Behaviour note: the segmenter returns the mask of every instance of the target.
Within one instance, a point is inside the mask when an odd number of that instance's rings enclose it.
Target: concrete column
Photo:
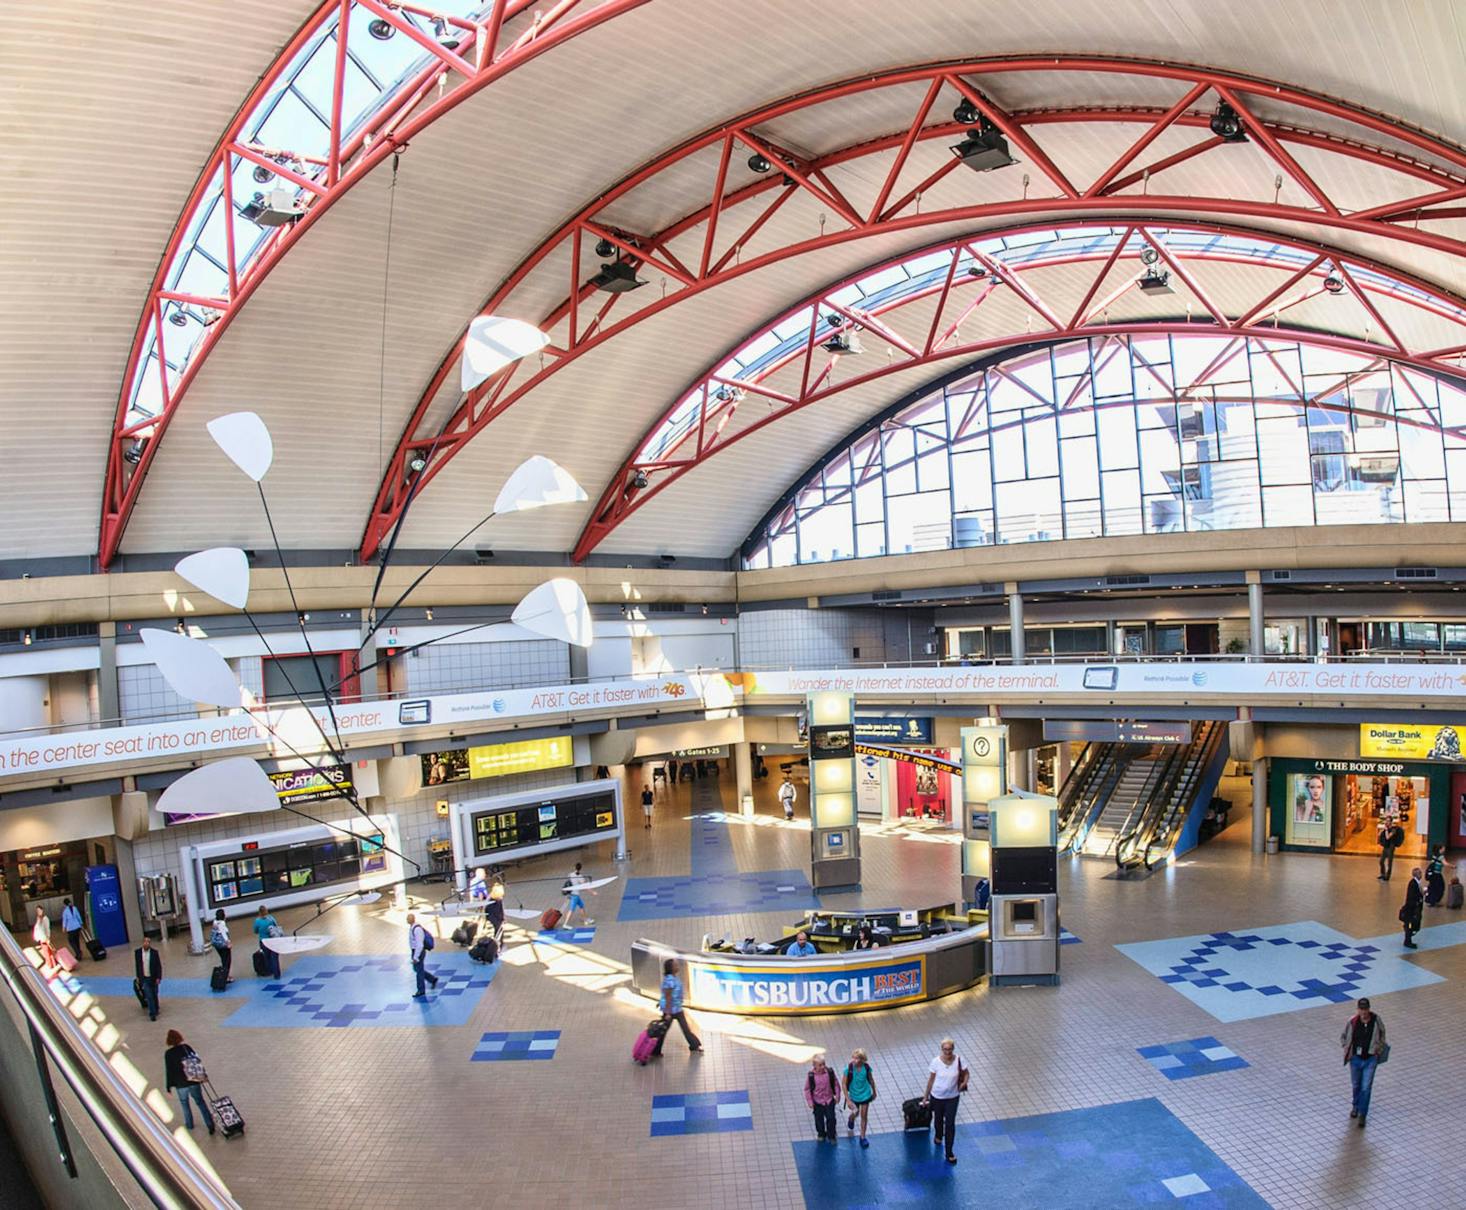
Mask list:
[[[1252,782],[1253,802],[1252,825],[1252,853],[1260,854],[1265,851],[1265,843],[1269,829],[1267,795],[1267,773],[1268,759],[1259,757],[1252,762]]]
[[[1030,749],[1010,749],[1008,755],[1008,777],[1010,788],[1028,791],[1033,790],[1034,751]]]
[[[1006,587],[1008,594],[1010,621],[1011,663],[1022,665],[1025,660],[1023,602],[1022,595],[1016,583],[1009,583]]]
[[[116,622],[100,622],[99,627],[99,666],[97,678],[99,716],[103,720],[119,719],[120,715],[120,703],[116,657]]]
[[[1262,584],[1252,579],[1248,584],[1248,595],[1250,642],[1250,652],[1255,657],[1262,657],[1265,653],[1264,617]]]
[[[735,774],[738,809],[741,815],[750,816],[754,815],[753,798],[753,749],[751,743],[742,742],[731,745]]]
[[[1063,785],[1071,770],[1072,764],[1071,747],[1069,741],[1061,741],[1056,745],[1057,753],[1055,765],[1056,794]]]

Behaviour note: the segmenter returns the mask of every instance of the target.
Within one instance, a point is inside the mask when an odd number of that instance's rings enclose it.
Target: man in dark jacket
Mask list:
[[[1392,873],[1395,851],[1404,842],[1405,834],[1397,819],[1393,816],[1387,816],[1379,833],[1379,840],[1381,851],[1379,862],[1379,880],[1389,881]]]
[[[150,1020],[156,1021],[159,1010],[159,987],[163,974],[161,958],[158,952],[152,949],[150,939],[144,936],[140,947],[134,952],[135,962],[135,975],[143,995]]]
[[[1422,870],[1417,867],[1412,870],[1411,880],[1407,885],[1406,898],[1399,915],[1404,931],[1404,947],[1409,948],[1418,948],[1413,939],[1414,933],[1421,929],[1424,898],[1424,883]]]

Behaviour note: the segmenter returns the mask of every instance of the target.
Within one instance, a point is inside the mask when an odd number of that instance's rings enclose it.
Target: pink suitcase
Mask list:
[[[55,950],[56,963],[64,970],[68,972],[74,971],[78,965],[78,960],[68,947],[62,946]]]
[[[632,1057],[635,1062],[641,1065],[646,1065],[655,1049],[657,1039],[651,1036],[648,1031],[643,1030],[638,1036],[633,1046]]]

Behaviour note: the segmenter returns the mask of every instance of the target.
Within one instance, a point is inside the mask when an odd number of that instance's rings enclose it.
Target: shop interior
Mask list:
[[[1337,807],[1334,818],[1334,848],[1336,852],[1378,854],[1378,833],[1382,820],[1392,815],[1397,817],[1406,839],[1396,852],[1397,860],[1424,858],[1427,854],[1426,836],[1417,830],[1418,821],[1429,818],[1428,780],[1423,777],[1389,776],[1352,773],[1333,777],[1333,797]]]
[[[85,893],[85,868],[91,864],[103,864],[108,860],[105,848],[98,842],[74,841],[0,854],[0,913],[6,925],[15,931],[28,932],[37,906],[43,906],[53,921],[59,920],[64,900],[70,898],[79,901]]]

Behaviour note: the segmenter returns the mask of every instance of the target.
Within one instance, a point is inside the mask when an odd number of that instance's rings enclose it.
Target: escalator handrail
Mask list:
[[[1190,810],[1193,805],[1191,798],[1197,786],[1214,759],[1226,733],[1225,729],[1220,723],[1212,722],[1209,734],[1205,736],[1200,755],[1188,774],[1183,778],[1177,794],[1172,800],[1171,809],[1162,827],[1155,829],[1148,840],[1142,854],[1142,861],[1147,869],[1151,868],[1151,849],[1159,842],[1169,839],[1181,813]]]
[[[1098,796],[1102,791],[1104,783],[1116,763],[1118,745],[1107,743],[1096,745],[1096,754],[1091,763],[1088,775],[1078,788],[1065,825],[1065,835],[1061,838],[1060,851],[1068,851],[1077,847],[1079,835],[1094,808]]]
[[[1059,791],[1060,809],[1060,829],[1061,833],[1068,827],[1073,815],[1075,802],[1083,796],[1096,768],[1104,759],[1102,745],[1091,742],[1086,744],[1078,759],[1072,766]]]
[[[1136,837],[1145,831],[1146,824],[1158,801],[1165,802],[1165,791],[1175,775],[1177,760],[1190,750],[1190,745],[1178,746],[1168,753],[1163,761],[1158,761],[1142,786],[1135,803],[1121,828],[1114,852],[1117,866],[1124,869],[1128,863],[1122,858],[1127,845],[1131,845]],[[1130,824],[1137,819],[1137,811],[1139,815],[1135,828],[1130,828]]]

